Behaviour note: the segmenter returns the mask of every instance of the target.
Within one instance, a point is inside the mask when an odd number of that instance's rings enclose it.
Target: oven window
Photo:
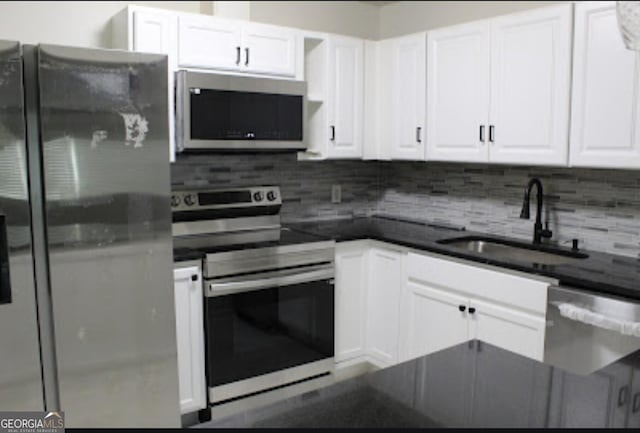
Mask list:
[[[290,95],[201,89],[198,93],[191,92],[190,97],[191,139],[200,140],[239,140],[302,141],[303,135],[303,96]]]
[[[216,386],[331,357],[334,353],[334,287],[329,281],[318,281],[302,284],[255,291],[206,299],[208,371],[208,386]]]

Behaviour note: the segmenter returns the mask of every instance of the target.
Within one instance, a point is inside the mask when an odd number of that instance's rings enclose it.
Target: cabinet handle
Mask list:
[[[236,47],[237,54],[236,61],[236,65],[239,65],[241,60],[241,47],[239,46]]]
[[[458,308],[460,312],[464,312],[466,310],[466,306],[462,305],[459,305]]]
[[[193,281],[197,281],[198,279],[198,275],[194,274],[191,276],[191,280]]]
[[[494,125],[490,125],[489,128],[489,141],[493,143],[495,141],[494,138],[494,132],[495,128]]]
[[[624,405],[628,402],[629,396],[629,386],[627,385],[621,388],[619,392],[618,399],[617,404],[618,402],[618,407],[620,407]]]
[[[480,125],[479,130],[479,140],[483,143],[485,143],[485,125]]]
[[[330,139],[331,141],[335,141],[335,126],[333,125],[330,126],[331,131],[331,135]]]
[[[248,66],[249,64],[249,54],[250,52],[248,47],[246,48],[245,49],[245,56],[246,54],[245,62],[245,66]]]
[[[416,130],[416,141],[417,143],[421,143],[422,142],[421,137],[421,127],[417,127]]]
[[[476,312],[476,308],[474,307],[469,307],[468,311],[469,311],[470,314],[474,314]]]
[[[640,392],[639,392],[634,395],[632,406],[632,413],[636,413],[636,412],[640,411]]]

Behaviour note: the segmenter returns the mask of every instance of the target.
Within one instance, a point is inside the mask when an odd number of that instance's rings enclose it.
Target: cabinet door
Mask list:
[[[149,11],[135,11],[133,14],[133,51],[161,54],[174,54],[176,36],[174,33],[175,26],[174,22],[176,18],[168,14]]]
[[[241,67],[241,27],[238,22],[230,20],[223,20],[210,17],[186,16],[179,16],[179,66],[183,67],[206,68],[236,70]]]
[[[204,363],[205,358],[204,349],[203,294],[200,271],[197,266],[174,269],[174,290],[175,296],[176,330],[178,361],[179,391],[181,414],[193,412],[206,407],[206,387]]]
[[[398,252],[376,248],[369,250],[368,267],[369,283],[367,289],[367,353],[378,361],[383,367],[395,364],[398,359],[398,341],[399,335],[400,301],[402,290],[402,254]]]
[[[329,136],[328,156],[332,158],[358,158],[362,156],[363,102],[363,87],[364,83],[363,68],[363,57],[364,43],[360,39],[338,36],[331,36],[329,40],[328,76],[328,120]]]
[[[500,306],[495,304],[472,299],[469,305],[469,314],[471,337],[482,341],[542,362],[544,352],[545,319],[543,315],[538,316],[526,313],[512,308]],[[471,313],[474,307],[476,312]]]
[[[427,160],[482,162],[488,161],[487,126],[489,103],[489,26],[486,21],[430,31],[427,37],[427,124]]]
[[[335,263],[335,361],[339,362],[365,355],[365,319],[367,274],[366,261],[367,257],[366,250],[361,243],[345,243],[336,246]]]
[[[618,26],[615,2],[578,2],[575,9],[575,27],[570,158],[571,165],[578,166],[626,168],[636,168],[640,167],[640,117],[640,112],[637,108],[640,97],[638,54],[625,48]]]
[[[572,4],[567,4],[491,19],[491,76],[490,133],[493,138],[490,148],[490,161],[501,163],[559,165],[567,165],[568,145],[571,51],[571,32]]]
[[[174,84],[174,72],[176,68],[177,46],[177,20],[176,16],[170,13],[155,12],[155,11],[138,10],[133,13],[133,47],[129,47],[134,51],[150,53],[166,54],[168,57],[168,95],[167,93],[169,111],[168,116],[170,147],[170,162],[175,161],[175,116],[172,108],[175,105],[174,96],[175,89]]]
[[[276,75],[289,76],[295,76],[296,68],[295,58],[296,40],[296,35],[294,31],[289,29],[265,25],[247,23],[243,27],[242,46],[243,50],[243,54],[242,64],[247,72]]]
[[[460,307],[467,305],[468,299],[430,286],[421,281],[412,280],[410,276],[406,283],[403,304],[403,314],[405,341],[402,348],[401,361],[411,359],[435,352],[469,340],[467,313],[460,311]]]
[[[394,44],[394,58],[393,62],[394,72],[394,77],[392,85],[394,89],[393,136],[391,154],[391,159],[420,160],[425,160],[425,123],[426,71],[426,33],[419,34],[397,39]]]

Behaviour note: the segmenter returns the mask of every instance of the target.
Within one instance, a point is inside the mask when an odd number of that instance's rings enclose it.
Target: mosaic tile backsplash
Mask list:
[[[539,177],[543,183],[545,195],[543,217],[553,231],[553,240],[569,246],[572,238],[578,238],[583,248],[636,257],[640,257],[640,171],[506,166],[450,163],[343,161],[299,162],[294,154],[247,155],[181,155],[172,167],[173,187],[209,185],[213,187],[227,187],[276,184],[280,186],[283,196],[282,220],[287,221],[343,217],[380,212],[465,226],[469,230],[525,239],[531,239],[536,206],[535,193],[531,197],[531,220],[519,219],[525,185],[530,177]],[[334,183],[342,186],[342,203],[331,204],[331,187]]]

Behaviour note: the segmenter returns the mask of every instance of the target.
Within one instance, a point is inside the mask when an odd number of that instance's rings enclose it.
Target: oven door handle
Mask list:
[[[205,297],[213,297],[236,293],[297,284],[334,278],[334,266],[332,265],[322,265],[299,269],[278,271],[266,273],[257,278],[253,275],[238,277],[208,283],[206,287]]]

